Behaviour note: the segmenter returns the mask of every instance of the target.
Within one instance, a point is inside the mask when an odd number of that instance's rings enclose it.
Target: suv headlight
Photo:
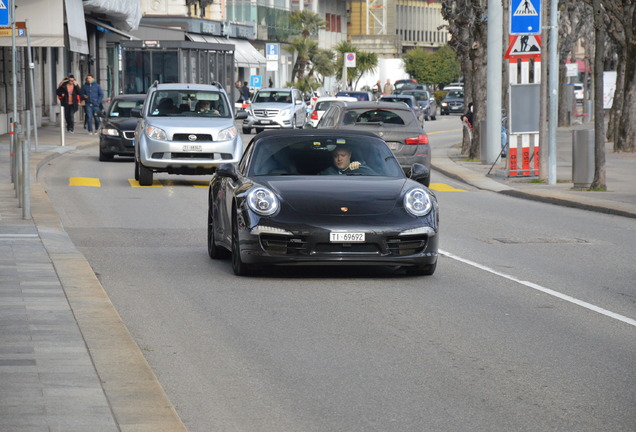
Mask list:
[[[230,140],[236,137],[237,135],[237,129],[234,127],[230,127],[219,132],[219,134],[217,140],[221,141],[225,141]]]
[[[276,212],[279,207],[279,203],[278,199],[273,192],[266,188],[258,186],[260,187],[255,187],[250,190],[247,196],[247,202],[250,209],[261,216],[270,216]]]
[[[409,213],[417,217],[424,216],[430,212],[432,208],[432,203],[429,195],[424,189],[420,188],[413,188],[406,193],[404,197],[404,206]]]
[[[279,116],[286,117],[290,115],[291,113],[291,109],[287,108],[280,111]]]
[[[166,132],[162,129],[150,125],[148,126],[147,126],[145,131],[147,136],[150,138],[160,140],[166,140],[167,136]]]

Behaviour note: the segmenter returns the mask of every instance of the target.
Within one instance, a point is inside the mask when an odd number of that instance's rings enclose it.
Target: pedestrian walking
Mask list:
[[[64,115],[66,126],[66,130],[69,132],[74,133],[74,118],[79,106],[81,95],[81,90],[76,81],[73,74],[69,73],[59,84],[56,93],[64,110]]]
[[[100,124],[99,115],[102,109],[103,91],[101,87],[94,79],[93,75],[89,74],[86,77],[85,83],[81,91],[82,95],[82,99],[85,103],[85,112],[88,132],[91,135],[97,134]]]
[[[387,79],[385,84],[383,90],[384,95],[388,95],[393,94],[393,93],[395,89],[393,85],[392,83],[391,85],[390,79]]]

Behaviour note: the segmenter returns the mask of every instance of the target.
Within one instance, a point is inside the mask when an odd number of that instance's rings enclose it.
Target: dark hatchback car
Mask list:
[[[385,141],[371,133],[358,131],[305,129],[264,131],[252,139],[238,164],[220,165],[210,181],[208,200],[208,254],[213,260],[231,255],[233,272],[238,275],[247,275],[262,267],[297,265],[356,266],[398,266],[415,275],[433,275],[437,264],[439,221],[437,200],[432,192],[422,184],[431,173],[421,164],[413,164],[411,178],[406,177]],[[331,168],[340,161],[343,154],[348,154],[349,168],[339,172]]]
[[[464,113],[464,94],[463,90],[449,90],[441,102],[441,107],[440,111],[442,115],[448,115],[451,113]]]
[[[138,118],[132,116],[131,112],[133,108],[142,108],[146,94],[129,94],[127,95],[120,95],[113,98],[107,110],[102,114],[101,118],[102,122],[99,135],[99,161],[108,161],[112,160],[114,156],[134,156],[134,149],[133,140]]]
[[[423,122],[425,119],[424,113],[421,107],[418,103],[416,99],[413,95],[401,94],[382,95],[379,99],[380,102],[399,102],[407,104],[411,109],[419,121]]]
[[[424,165],[430,170],[431,160],[431,151],[428,138],[423,128],[422,122],[418,120],[409,107],[403,103],[387,102],[339,102],[333,104],[325,113],[317,125],[316,129],[338,129],[357,130],[371,132],[385,140],[395,155],[400,165],[408,175],[413,164],[418,163]]]

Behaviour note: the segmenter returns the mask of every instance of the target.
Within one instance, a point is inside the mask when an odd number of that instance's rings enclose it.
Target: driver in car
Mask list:
[[[358,161],[351,161],[351,149],[346,146],[339,146],[332,152],[333,164],[319,173],[321,175],[341,175],[343,174],[374,175],[378,174],[372,169]]]

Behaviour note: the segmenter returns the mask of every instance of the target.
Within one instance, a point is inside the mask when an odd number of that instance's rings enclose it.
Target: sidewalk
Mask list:
[[[149,366],[107,296],[88,263],[71,242],[41,185],[36,182],[37,169],[65,152],[96,144],[97,138],[84,131],[66,137],[66,146],[60,146],[59,127],[45,126],[38,130],[39,141],[38,152],[31,151],[31,219],[23,220],[10,175],[9,135],[0,136],[0,431],[121,432],[169,432],[186,430]],[[490,166],[475,162],[466,162],[458,153],[458,146],[433,150],[433,168],[482,189],[518,197],[636,218],[636,154],[614,154],[609,147],[606,156],[607,192],[585,192],[571,190],[571,128],[558,130],[557,185],[551,185],[487,175]],[[501,162],[492,172],[503,169]]]
[[[142,354],[115,310],[88,263],[72,243],[64,230],[43,189],[36,181],[37,169],[51,159],[79,147],[96,144],[97,138],[82,130],[66,137],[66,146],[60,146],[59,127],[45,126],[38,130],[38,152],[31,151],[31,219],[23,220],[10,175],[9,135],[0,136],[0,430],[4,432],[58,431],[63,432],[169,432],[186,430]]]
[[[573,190],[572,173],[572,131],[592,127],[591,123],[564,128],[557,129],[557,157],[556,184],[539,183],[533,178],[525,178],[505,177],[505,159],[500,159],[491,170],[492,164],[486,165],[479,162],[467,161],[465,156],[460,155],[460,146],[456,145],[449,148],[433,148],[432,159],[432,167],[450,177],[472,185],[478,188],[521,198],[545,202],[563,206],[628,217],[636,218],[636,153],[613,153],[613,143],[606,144],[605,164],[607,192]]]

